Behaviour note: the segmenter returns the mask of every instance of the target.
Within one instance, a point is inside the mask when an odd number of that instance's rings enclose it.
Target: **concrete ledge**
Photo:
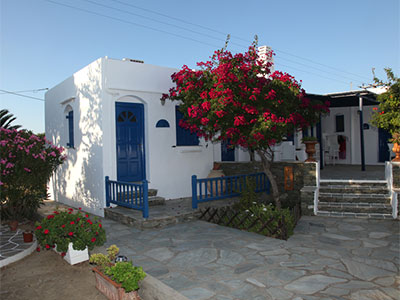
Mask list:
[[[20,260],[29,255],[36,250],[37,246],[37,242],[36,239],[35,239],[31,246],[28,248],[10,257],[0,260],[0,268]]]
[[[178,300],[190,300],[178,292],[157,279],[148,274],[147,274],[146,278],[139,283],[139,294],[142,299],[151,300],[165,300],[169,299]]]

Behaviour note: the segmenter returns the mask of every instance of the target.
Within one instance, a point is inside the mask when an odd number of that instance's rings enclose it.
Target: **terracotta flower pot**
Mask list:
[[[108,299],[113,300],[141,300],[141,299],[137,291],[132,291],[127,294],[120,284],[116,283],[107,276],[100,271],[96,266],[93,270],[95,272],[96,280],[96,288],[104,294]]]
[[[394,143],[392,150],[395,154],[395,158],[391,161],[394,162],[400,162],[400,144],[396,143]]]
[[[18,222],[19,223],[17,220],[13,220],[9,222],[9,226],[11,231],[16,231],[18,226]]]
[[[306,141],[302,142],[306,145],[305,153],[306,152],[308,157],[307,158],[305,161],[306,162],[316,162],[314,155],[316,151],[315,146],[317,143],[317,141]]]
[[[29,243],[33,242],[33,234],[30,230],[29,232],[23,232],[23,239],[25,243]]]

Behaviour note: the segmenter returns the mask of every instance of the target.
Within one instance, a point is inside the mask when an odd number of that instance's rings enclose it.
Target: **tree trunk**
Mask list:
[[[266,154],[262,151],[257,151],[257,153],[261,158],[263,169],[266,175],[270,182],[272,190],[272,196],[275,203],[276,209],[280,210],[281,209],[281,205],[279,191],[276,180],[271,171],[271,163],[267,158]]]

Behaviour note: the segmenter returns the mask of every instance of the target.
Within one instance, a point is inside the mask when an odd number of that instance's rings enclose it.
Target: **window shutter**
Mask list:
[[[70,111],[66,117],[68,120],[68,126],[69,138],[69,142],[67,144],[68,147],[73,148],[74,148],[74,135],[73,118],[73,111]]]
[[[185,129],[179,126],[179,121],[183,118],[183,114],[179,111],[179,106],[176,106],[176,132],[177,146],[195,146],[199,145],[199,139],[196,133],[191,133],[189,129]]]

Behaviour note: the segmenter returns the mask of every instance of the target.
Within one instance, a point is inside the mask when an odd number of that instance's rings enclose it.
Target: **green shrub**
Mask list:
[[[98,266],[100,270],[104,270],[105,267],[111,265],[114,261],[116,256],[119,252],[119,248],[115,245],[111,245],[111,246],[107,248],[107,255],[100,253],[91,254],[90,257],[89,262]]]
[[[47,183],[53,173],[58,165],[62,164],[65,158],[62,154],[63,149],[53,145],[42,136],[35,135],[31,131],[0,128],[0,166],[1,170],[0,189],[0,211],[2,219],[11,220],[33,219],[36,215],[37,210],[42,202],[47,196]]]
[[[63,253],[67,252],[69,243],[73,243],[73,249],[78,250],[84,250],[87,246],[90,251],[96,246],[100,246],[104,244],[106,240],[106,233],[101,223],[97,217],[91,218],[89,214],[79,211],[73,214],[73,209],[70,208],[66,211],[57,211],[36,223],[36,229],[35,233],[38,243],[43,247],[47,249],[57,246],[56,250]]]
[[[127,293],[134,290],[138,290],[139,288],[138,282],[146,277],[146,275],[142,268],[143,267],[137,267],[132,265],[132,262],[118,262],[113,266],[105,268],[105,274],[111,278],[114,282],[120,283]]]

